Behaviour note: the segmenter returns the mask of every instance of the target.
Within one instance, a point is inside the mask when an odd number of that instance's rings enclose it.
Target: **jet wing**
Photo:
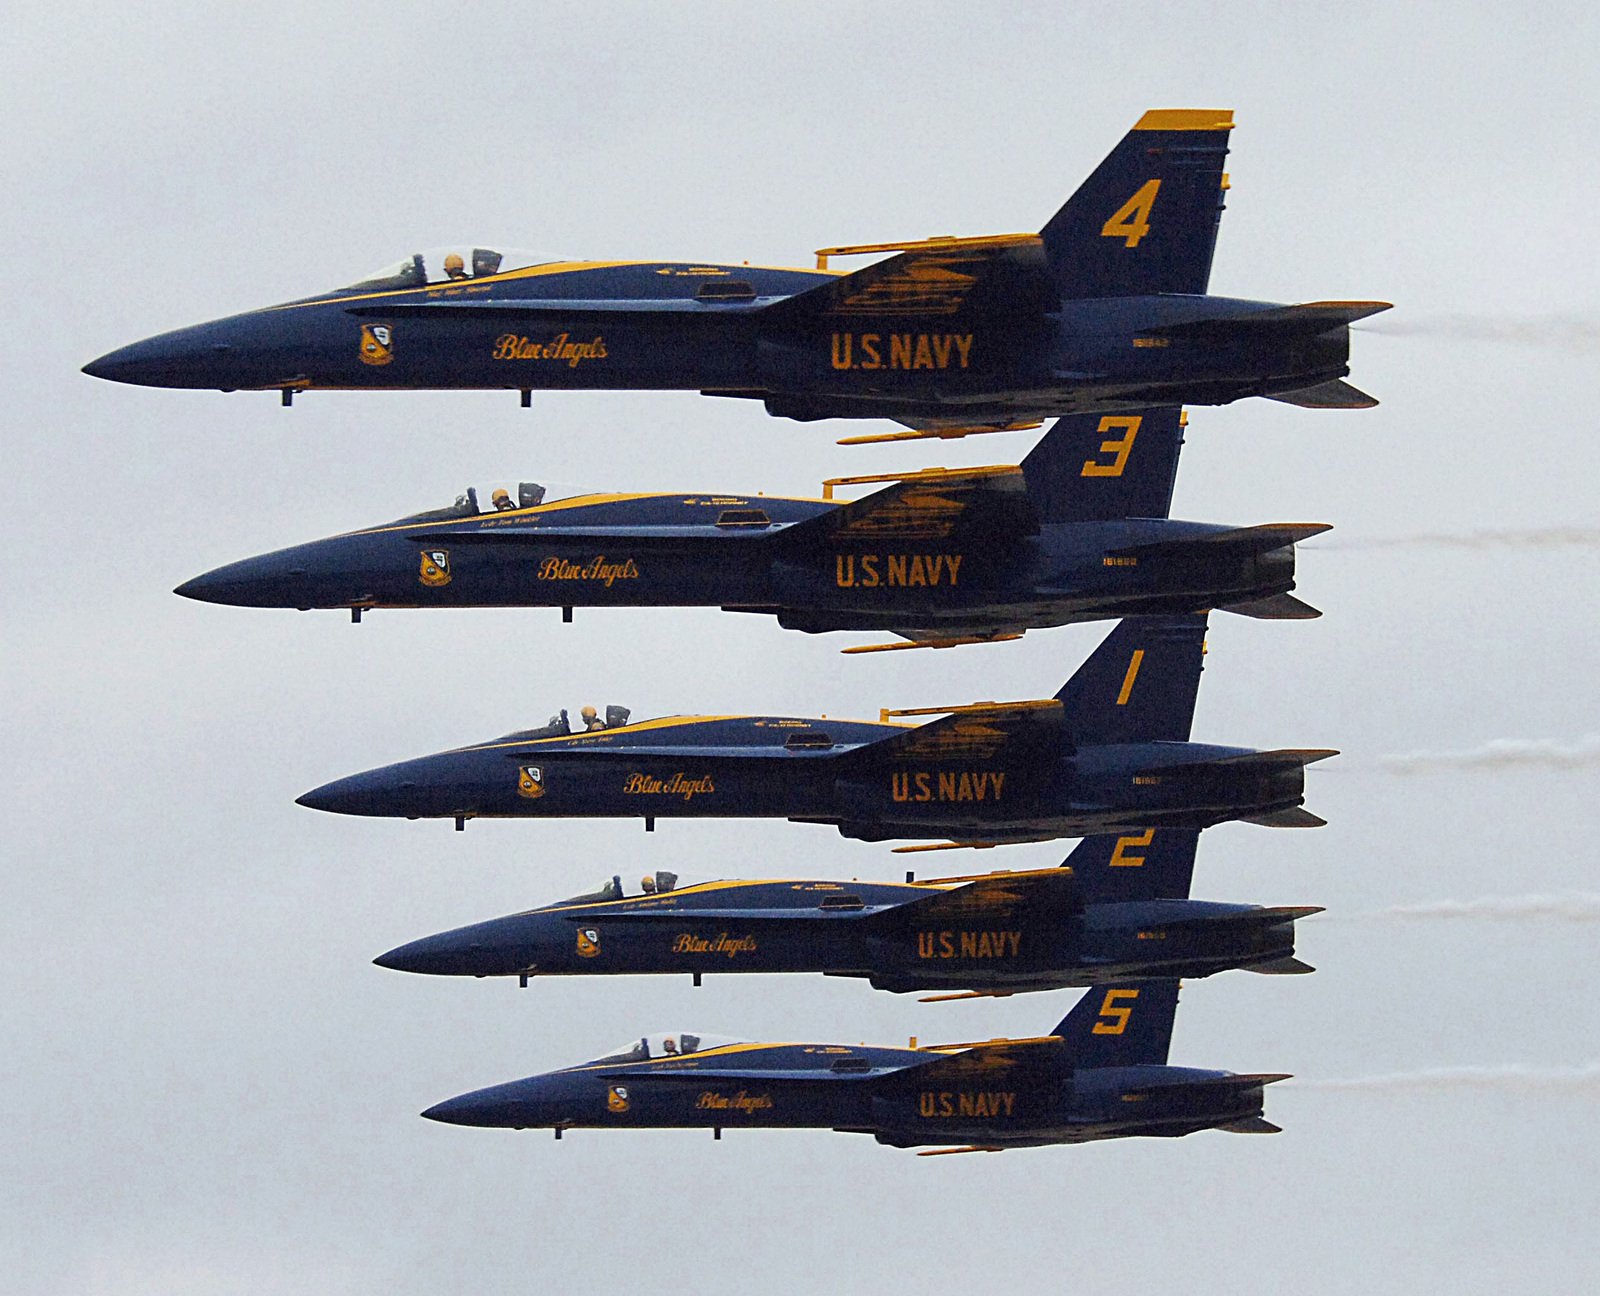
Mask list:
[[[816,318],[927,316],[1040,313],[1054,305],[1058,292],[1047,265],[1042,238],[1031,233],[974,238],[935,238],[912,244],[878,244],[824,249],[817,254],[824,267],[827,257],[899,250],[899,254],[767,306],[762,316],[776,322],[799,322]]]
[[[947,890],[936,891],[902,904],[880,910],[877,916],[881,924],[959,922],[1022,909],[1061,908],[1071,905],[1077,894],[1071,870],[1058,866],[1052,868],[986,875],[970,879],[955,879],[964,883]]]
[[[1001,1039],[963,1044],[943,1045],[928,1049],[931,1058],[925,1063],[911,1065],[896,1074],[916,1079],[917,1084],[986,1080],[999,1072],[1065,1067],[1065,1043],[1058,1035],[1020,1039]]]
[[[1021,762],[1032,752],[1059,744],[1065,710],[1058,699],[1005,702],[986,702],[951,708],[924,708],[886,712],[885,716],[940,715],[944,718],[856,748],[853,756],[893,761],[958,762],[995,759],[1002,754]]]
[[[1007,531],[1019,537],[1038,534],[1039,520],[1028,498],[1022,471],[1013,465],[964,469],[930,469],[912,473],[835,479],[829,487],[892,480],[896,483],[787,528],[779,534],[785,547],[834,546],[885,541],[923,541],[962,540]]]

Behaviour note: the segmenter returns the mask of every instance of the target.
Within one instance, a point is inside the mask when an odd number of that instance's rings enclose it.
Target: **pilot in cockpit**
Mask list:
[[[605,721],[598,716],[595,706],[586,704],[581,709],[580,714],[585,731],[590,732],[604,730],[607,726]]]
[[[492,501],[494,509],[502,512],[515,510],[518,506],[511,498],[508,491],[503,488],[496,488],[492,493]]]
[[[468,278],[463,258],[459,253],[451,252],[444,257],[443,268],[448,279],[458,281]]]

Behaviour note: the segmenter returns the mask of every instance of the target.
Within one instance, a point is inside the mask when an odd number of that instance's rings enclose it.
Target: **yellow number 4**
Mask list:
[[[1124,1033],[1132,1015],[1132,1003],[1138,998],[1140,991],[1136,989],[1112,989],[1105,992],[1098,1019],[1091,1028],[1093,1034],[1118,1035]],[[1127,1006],[1121,1006],[1119,1000],[1127,1000]]]
[[[1132,197],[1109,218],[1103,226],[1101,233],[1103,237],[1123,238],[1125,247],[1134,248],[1150,231],[1149,217],[1161,183],[1159,179],[1153,179],[1141,186]]]

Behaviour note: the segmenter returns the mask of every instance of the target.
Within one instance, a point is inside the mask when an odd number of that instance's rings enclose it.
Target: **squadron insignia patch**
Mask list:
[[[518,794],[526,799],[536,799],[542,797],[546,791],[541,767],[533,765],[519,767]],[[581,933],[580,936],[580,953],[583,952],[581,946]]]
[[[419,573],[419,582],[430,587],[440,587],[450,583],[451,577],[449,551],[444,549],[426,549],[421,551],[421,559]]]
[[[381,366],[389,364],[394,358],[392,346],[393,338],[391,326],[384,324],[362,324],[359,348],[359,358],[363,363],[373,366]]]
[[[625,1086],[616,1085],[608,1087],[607,1102],[607,1110],[614,1113],[621,1113],[629,1110],[629,1095],[628,1090]]]
[[[576,951],[579,956],[585,958],[594,958],[600,953],[600,938],[597,929],[591,928],[578,928],[576,932]]]

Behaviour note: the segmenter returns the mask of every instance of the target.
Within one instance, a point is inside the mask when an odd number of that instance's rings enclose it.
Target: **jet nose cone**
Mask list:
[[[222,605],[261,607],[307,607],[312,593],[306,567],[293,565],[274,554],[230,564],[202,574],[177,586],[172,592],[186,598]]]
[[[214,371],[229,362],[232,347],[209,338],[207,325],[156,336],[116,349],[84,365],[82,371],[87,375],[111,381],[138,385],[168,387],[209,387],[223,385]]]
[[[492,1127],[519,1126],[537,1121],[533,1114],[522,1112],[515,1098],[522,1085],[512,1084],[477,1091],[446,1100],[430,1107],[420,1114],[426,1119],[463,1126]]]
[[[420,1113],[423,1118],[440,1122],[468,1126],[488,1124],[482,1104],[472,1094],[439,1102]]]
[[[430,805],[435,798],[425,795],[415,778],[401,767],[388,767],[339,779],[311,790],[296,799],[296,803],[311,809],[351,815],[416,817],[441,813]]]
[[[408,943],[386,952],[373,959],[375,965],[391,970],[424,974],[445,974],[452,970],[449,965],[451,950],[441,944],[437,938],[430,937]]]

